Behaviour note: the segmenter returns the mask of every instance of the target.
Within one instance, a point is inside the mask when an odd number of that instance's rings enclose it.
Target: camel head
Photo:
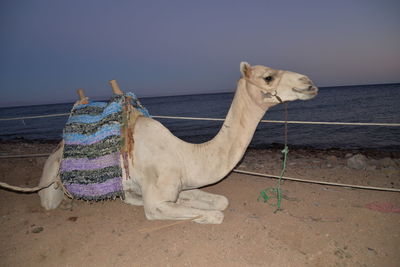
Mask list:
[[[253,66],[246,62],[242,62],[240,65],[240,70],[242,74],[241,80],[246,83],[247,92],[255,103],[263,108],[267,108],[283,102],[298,100],[307,100],[316,96],[318,92],[318,88],[313,83],[307,76],[294,72],[281,70],[277,70],[264,66],[259,65]]]

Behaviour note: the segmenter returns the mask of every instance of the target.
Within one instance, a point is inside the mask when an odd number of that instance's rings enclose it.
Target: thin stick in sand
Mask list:
[[[182,224],[193,221],[194,220],[202,217],[202,215],[198,215],[198,216],[184,220],[176,222],[173,223],[160,226],[147,228],[144,228],[137,230],[141,233],[148,233],[152,232],[169,227],[174,226],[180,224]]]

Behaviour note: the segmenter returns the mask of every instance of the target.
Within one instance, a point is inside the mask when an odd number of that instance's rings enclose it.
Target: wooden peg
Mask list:
[[[82,89],[78,89],[77,92],[79,96],[80,100],[84,100],[86,98],[84,92],[84,90]]]
[[[119,95],[123,95],[123,93],[118,84],[116,80],[110,80],[109,82],[111,86],[114,93],[115,94]]]
[[[84,93],[84,90],[82,89],[78,89],[77,92],[79,96],[80,100],[82,104],[88,104],[88,102],[87,98]]]

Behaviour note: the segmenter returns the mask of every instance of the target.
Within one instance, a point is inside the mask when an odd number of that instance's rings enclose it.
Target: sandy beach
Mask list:
[[[202,225],[187,221],[173,225],[174,221],[149,221],[145,219],[143,208],[124,204],[120,200],[100,202],[66,201],[56,210],[46,211],[41,207],[38,194],[23,194],[0,190],[0,221],[1,227],[0,266],[251,266],[400,266],[400,193],[388,192],[287,181],[282,183],[283,196],[282,211],[275,213],[274,199],[268,203],[257,201],[259,192],[268,187],[276,187],[277,180],[232,172],[218,184],[203,188],[207,191],[225,195],[230,201],[222,225]],[[286,176],[313,180],[391,188],[400,188],[400,152],[355,151],[302,149],[290,149]],[[0,160],[0,181],[19,186],[33,187],[37,185],[46,157],[31,158],[9,158]],[[272,149],[249,149],[237,169],[279,175],[281,164],[280,148]],[[57,143],[21,142],[0,142],[0,155],[43,153],[49,153]],[[348,160],[359,154],[364,158],[364,166],[358,167],[350,164]]]

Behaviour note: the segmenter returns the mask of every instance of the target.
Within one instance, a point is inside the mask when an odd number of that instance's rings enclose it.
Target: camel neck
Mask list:
[[[225,177],[236,165],[243,156],[248,146],[251,141],[257,126],[259,122],[262,118],[266,110],[264,110],[254,103],[247,92],[246,83],[242,80],[240,80],[232,103],[226,118],[218,134],[211,140],[197,146],[196,152],[200,158],[206,159],[207,163],[207,168],[201,170],[202,174],[201,181],[205,183],[203,185],[214,183]]]

